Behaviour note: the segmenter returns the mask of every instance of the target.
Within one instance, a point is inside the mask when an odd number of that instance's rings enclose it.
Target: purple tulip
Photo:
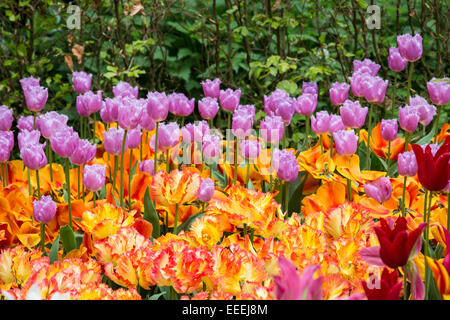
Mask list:
[[[77,132],[74,131],[72,127],[64,127],[66,128],[59,129],[54,131],[50,138],[51,147],[53,151],[63,158],[69,158],[76,150],[78,146],[79,137]]]
[[[400,53],[398,48],[394,47],[389,48],[388,64],[389,68],[395,72],[399,72],[405,69],[408,63],[408,61],[403,58]]]
[[[198,101],[198,107],[200,114],[201,115],[203,119],[212,119],[216,116],[219,109],[219,105],[217,99],[215,98],[208,97],[204,97],[204,98]]]
[[[29,110],[34,112],[41,111],[44,107],[47,101],[48,97],[48,89],[40,86],[30,86],[25,88],[24,93],[26,103],[27,107]]]
[[[252,124],[254,123],[255,117],[255,107],[256,106],[248,104],[250,105],[239,105],[236,111],[239,110],[239,112],[245,112],[250,115]]]
[[[83,169],[83,177],[82,181],[87,190],[92,191],[97,191],[101,189],[104,185],[105,184],[106,172],[106,166],[102,165],[95,164],[91,165],[85,165]]]
[[[373,181],[364,184],[364,192],[366,193],[367,197],[372,198],[381,203],[385,202],[385,201],[389,200],[392,194],[392,188],[390,180],[388,177],[381,177]]]
[[[397,121],[396,119],[392,119],[386,120],[388,119],[382,119],[380,128],[381,130],[381,134],[382,138],[386,141],[392,141],[396,139],[398,131],[398,126]]]
[[[73,164],[78,165],[83,165],[87,163],[92,160],[95,156],[96,154],[97,148],[95,144],[91,144],[88,140],[84,139],[80,139],[79,138],[77,147],[75,151],[70,157],[71,160]]]
[[[297,101],[289,96],[289,94],[283,90],[277,89],[268,97],[264,95],[264,109],[267,115],[272,116],[280,116],[286,124],[289,124],[295,111],[295,108],[297,104]]]
[[[416,61],[421,58],[423,50],[422,38],[418,33],[414,37],[410,34],[401,35],[397,36],[397,46],[400,53],[403,58],[408,61],[412,62]]]
[[[244,139],[250,135],[252,130],[253,120],[254,119],[253,114],[246,109],[244,108],[238,107],[234,113],[233,112],[232,123],[232,132],[236,137],[240,139]]]
[[[318,86],[316,82],[303,82],[302,85],[302,94],[308,93],[311,94],[318,94]]]
[[[258,158],[260,151],[260,145],[259,141],[255,140],[245,140],[241,141],[240,146],[241,152],[244,157],[244,158],[252,160]]]
[[[348,94],[350,87],[350,85],[346,83],[342,83],[336,82],[332,84],[332,86],[329,91],[330,99],[333,105],[337,106],[341,105],[347,100]]]
[[[331,113],[330,118],[328,132],[333,133],[341,130],[345,130],[345,126],[342,121],[342,119],[340,115],[332,114]]]
[[[42,196],[40,200],[34,200],[33,203],[33,216],[34,220],[40,223],[46,224],[50,222],[52,220],[56,213],[57,207],[56,203],[53,201],[51,196],[44,196],[46,195]]]
[[[356,60],[353,61],[353,66],[354,68],[353,73],[364,73],[368,74],[372,76],[376,76],[381,66],[371,60],[366,58],[362,61]]]
[[[184,143],[198,142],[202,142],[203,138],[205,135],[209,135],[210,131],[209,125],[206,121],[202,120],[203,121],[198,121],[193,124],[191,123],[186,124],[181,130],[182,135]]]
[[[117,98],[106,98],[104,102],[102,103],[102,107],[100,111],[100,116],[102,120],[106,123],[112,123],[118,121],[118,113],[119,107],[122,103],[122,99],[119,97]]]
[[[82,94],[90,90],[92,78],[92,74],[87,74],[86,72],[82,71],[80,72],[73,72],[72,74],[73,86],[75,90],[78,94]]]
[[[198,199],[204,202],[208,202],[212,197],[214,193],[215,189],[215,185],[213,181],[209,178],[204,179],[203,177],[202,179],[198,195]]]
[[[335,142],[336,148],[337,153],[342,156],[351,155],[355,153],[357,149],[358,138],[355,133],[353,129],[351,130],[343,130],[337,131],[333,133],[333,138]]]
[[[368,111],[368,107],[361,107],[359,101],[346,100],[340,108],[340,113],[342,120],[343,124],[347,127],[352,128],[360,128],[364,125],[365,121]]]
[[[9,159],[11,150],[13,149],[14,145],[14,136],[12,132],[10,131],[0,131],[0,163],[4,163],[5,162]]]
[[[365,93],[365,87],[364,85],[366,81],[371,81],[369,80],[373,77],[368,73],[354,73],[350,78],[350,83],[352,92],[355,97],[364,97]]]
[[[40,86],[40,79],[38,78],[34,78],[33,76],[29,76],[31,77],[21,79],[20,82],[21,86],[24,92],[25,91],[26,91],[28,87],[35,86]]]
[[[36,125],[39,130],[44,138],[49,139],[53,132],[59,129],[63,129],[67,127],[68,118],[66,115],[60,114],[54,111],[51,111],[40,115],[36,120]]]
[[[361,83],[362,87],[361,88],[365,98],[368,101],[377,104],[383,103],[385,96],[386,90],[389,82],[377,76],[372,77],[368,77]]]
[[[281,150],[277,149],[273,149],[273,156],[272,160],[273,162],[273,166],[276,170],[278,179],[291,182],[297,178],[299,171],[300,167],[297,163],[297,160],[291,152],[285,149]]]
[[[104,148],[106,152],[112,155],[120,155],[122,151],[123,138],[124,134],[124,130],[121,128],[110,127],[109,130],[104,132]],[[126,149],[126,144],[125,147]]]
[[[17,128],[22,131],[25,130],[32,131],[34,128],[34,116],[32,115],[28,116],[20,116],[17,122]]]
[[[146,109],[145,107],[142,112],[141,118],[139,124],[142,128],[144,130],[149,132],[155,129],[156,125],[155,121],[151,118]]]
[[[36,130],[30,130],[32,131],[27,130],[23,130],[19,132],[17,137],[18,141],[19,150],[21,150],[25,145],[30,144],[39,144],[39,142],[41,135],[40,131]]]
[[[139,161],[139,169],[141,172],[145,172],[150,175],[152,176],[154,173],[154,160],[152,159],[149,160]]]
[[[201,83],[203,90],[205,96],[218,99],[220,95],[220,88],[221,80],[217,78],[213,80],[208,79],[202,82]]]
[[[141,127],[138,125],[137,127],[128,131],[126,139],[126,145],[127,149],[134,149],[139,147],[140,145],[141,137],[142,133],[141,131]]]
[[[134,87],[133,87],[127,82],[120,81],[117,85],[113,87],[112,92],[113,90],[114,97],[126,97],[133,98],[137,99],[138,95],[138,90],[139,92],[138,86]]]
[[[418,171],[418,166],[417,161],[415,155],[413,151],[408,152],[407,150],[406,152],[400,153],[398,156],[398,174],[402,176],[407,176],[412,177],[416,175]]]
[[[399,109],[398,116],[399,114],[399,123],[401,128],[406,131],[410,132],[414,132],[417,128],[420,118],[419,112],[418,112],[417,108],[407,105],[402,108],[401,106]]]
[[[13,120],[13,110],[8,108],[6,105],[1,105],[0,108],[0,131],[6,131],[10,130]]]
[[[436,105],[445,105],[450,102],[450,79],[448,78],[437,79],[434,77],[428,82],[427,83],[427,87],[431,102]]]
[[[169,111],[173,114],[179,116],[186,116],[190,115],[193,111],[195,106],[195,100],[193,97],[190,101],[184,94],[180,93],[172,93],[172,94],[168,96],[169,100]]]
[[[125,130],[135,129],[139,124],[143,111],[144,111],[142,103],[139,102],[139,100],[129,97],[122,98],[122,102],[119,106],[118,111],[118,123],[121,128]]]
[[[232,112],[233,111],[237,108],[240,102],[241,92],[241,90],[239,89],[233,91],[232,89],[227,89],[225,90],[220,90],[220,93],[219,98],[220,104],[224,110]]]
[[[409,105],[413,107],[416,107],[420,117],[419,121],[423,126],[427,126],[433,119],[433,118],[436,114],[436,107],[430,104],[423,98],[418,95],[409,98]]]
[[[158,143],[158,151],[164,151],[177,145],[178,144],[181,131],[177,123],[175,122],[171,122],[167,124],[161,122],[159,126]],[[155,135],[153,135],[150,142],[150,145],[153,150],[155,150]]]
[[[150,117],[156,122],[164,121],[167,117],[169,110],[170,101],[168,96],[164,93],[156,92],[151,92],[147,94],[147,111]]]
[[[311,127],[314,133],[318,134],[327,133],[329,130],[330,120],[330,116],[327,111],[321,111],[314,114],[316,115],[311,116]]]
[[[203,156],[207,159],[213,159],[218,158],[218,157],[221,153],[221,137],[217,135],[208,135],[210,134],[203,136],[202,147],[202,152]]]
[[[77,95],[76,103],[76,107],[77,111],[81,116],[86,117],[98,111],[102,108],[103,104],[102,97],[102,91],[97,91],[97,93],[96,94],[91,91],[87,91],[87,92],[78,96]]]
[[[44,168],[47,164],[47,159],[42,145],[38,144],[25,144],[20,150],[20,156],[23,161],[25,166],[31,170],[38,170]]]
[[[275,144],[279,143],[282,139],[284,134],[284,124],[281,117],[277,116],[267,116],[262,120],[260,122],[260,134],[263,139],[267,142],[272,143],[270,144]]]

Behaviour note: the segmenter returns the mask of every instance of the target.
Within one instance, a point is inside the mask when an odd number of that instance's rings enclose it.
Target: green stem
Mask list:
[[[44,256],[46,255],[45,248],[45,224],[43,223],[41,223],[40,226],[41,245],[41,249]]]
[[[403,284],[404,296],[404,300],[408,300],[407,285],[407,278],[406,274],[407,270],[407,266],[406,264],[404,267],[403,265]],[[410,262],[406,263],[408,264]]]
[[[395,108],[396,92],[397,81],[398,75],[399,74],[395,73],[393,89],[392,99],[391,116],[393,119],[395,116],[395,111],[394,113]]]
[[[348,193],[347,197],[349,202],[353,201],[352,200],[352,190],[351,181],[348,177],[347,179],[347,195]]]
[[[235,166],[234,175],[234,185],[238,184],[237,183],[237,178],[238,162],[238,158],[239,142],[239,138],[235,137],[235,144],[234,161],[234,168]]]
[[[143,157],[143,135],[144,135],[142,132],[140,139],[140,161],[142,161]]]
[[[389,141],[388,144],[388,151],[387,166],[387,176],[389,176],[390,165],[391,149],[391,141]]]
[[[80,136],[81,140],[83,138],[84,122],[84,117],[80,115]]]
[[[175,234],[176,236],[177,232],[178,216],[178,204],[177,202],[175,209],[175,214],[174,223],[173,234]]]
[[[272,173],[273,165],[272,167],[273,157],[273,151],[272,146],[271,144],[270,155],[270,173],[269,171],[270,177],[270,183],[271,193],[273,193],[274,186],[273,183],[273,177]]]
[[[367,147],[366,166],[366,170],[370,170],[369,165],[371,151],[370,153],[370,139],[372,131],[372,119],[373,107],[373,103],[370,104],[369,114],[368,133],[368,138],[367,143],[368,143]]]
[[[116,188],[116,179],[118,168],[118,155],[114,155],[114,166],[113,173],[112,190],[115,190]]]
[[[434,138],[434,142],[437,143],[437,139],[439,122],[441,111],[441,107],[443,106],[439,105],[438,108],[437,114],[435,122],[435,129]]]
[[[48,147],[48,155],[50,170],[50,177],[52,184],[53,182],[53,172],[52,168],[53,158],[53,152],[50,145],[50,140],[48,140],[47,149]]]
[[[9,184],[9,179],[8,166],[8,162],[7,160],[4,164],[5,168],[5,178],[6,186],[10,185]]]
[[[333,141],[334,143],[333,135],[331,135],[330,138],[330,161],[333,157]]]
[[[96,136],[95,138],[96,132],[96,112],[94,112],[93,116],[94,120],[93,127],[93,142],[95,143]]]
[[[310,126],[310,115],[306,115],[305,124],[305,143],[307,147],[308,150],[310,146],[309,136]]]
[[[29,197],[33,196],[32,195],[31,181],[31,177],[30,170],[28,167],[27,169],[28,185]]]
[[[429,191],[429,197],[428,202],[429,200],[428,208],[428,212],[426,216],[426,220],[427,224],[425,228],[425,235],[424,252],[424,256],[427,256],[428,252],[429,240],[429,222],[430,218],[431,210],[432,199],[433,191]],[[429,273],[430,271],[429,266],[425,257],[425,299],[426,301],[428,297],[429,285]]]
[[[120,173],[120,207],[122,207],[123,209],[124,203],[123,199],[124,191],[124,187],[123,183],[124,183],[123,179],[124,165],[124,157],[125,151],[126,139],[128,131],[129,130],[125,129],[123,137],[121,154]]]
[[[246,180],[245,185],[246,189],[248,187],[249,177],[250,165],[252,164],[248,163],[247,165],[246,176]]]
[[[37,185],[38,199],[40,199],[41,198],[40,185],[39,170],[37,169],[35,173],[36,173],[36,181]]]
[[[96,208],[96,193],[97,192],[93,191],[93,208]]]
[[[132,175],[131,177],[132,163],[132,149],[130,149],[130,153],[129,170],[128,188],[128,195],[129,207],[131,211],[131,183]]]
[[[286,181],[284,183],[284,209],[286,213],[287,214],[288,214],[289,200],[289,183],[290,182]]]
[[[170,171],[171,168],[170,167],[170,156],[169,149],[167,149],[166,154],[166,167],[167,173],[170,173],[171,169]]]
[[[156,122],[155,142],[154,157],[154,174],[156,174],[157,170],[157,161],[158,143],[158,136],[159,122]]]
[[[81,166],[78,166],[77,174],[78,184],[77,191],[78,189],[77,199],[80,199],[81,191]]]
[[[4,189],[6,186],[6,180],[4,167],[4,163],[1,164],[2,174],[2,182]]]
[[[232,112],[227,112],[228,114],[228,122],[227,120],[228,124],[227,129],[231,129],[231,118]]]
[[[407,180],[407,176],[404,176],[403,185],[402,202],[402,216],[405,217],[406,215],[406,190]]]
[[[414,62],[410,62],[410,65],[408,79],[407,96],[407,101],[409,104],[410,93],[411,87],[411,83],[412,75],[414,67]]]
[[[321,154],[325,153],[324,152],[323,141],[322,134],[319,134],[320,145],[321,149]]]
[[[70,167],[69,158],[65,158],[65,163],[66,177],[66,181],[67,187],[66,185],[67,191],[68,204],[69,218],[69,224],[72,229],[72,217],[71,198],[70,177]]]

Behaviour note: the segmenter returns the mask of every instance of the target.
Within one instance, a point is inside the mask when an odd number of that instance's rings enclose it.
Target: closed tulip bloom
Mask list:
[[[118,113],[118,123],[121,128],[128,130],[136,128],[139,124],[143,110],[142,104],[136,99],[128,97],[122,98],[122,102],[119,106]]]
[[[419,112],[418,112],[417,108],[407,105],[402,108],[401,106],[399,109],[399,123],[401,128],[406,131],[410,132],[414,132],[417,128],[420,118]]]
[[[350,83],[352,92],[354,96],[359,97],[364,97],[365,92],[365,87],[364,85],[366,81],[371,81],[369,80],[373,77],[368,73],[354,73],[350,78]]]
[[[220,88],[221,80],[217,78],[213,80],[208,79],[202,82],[201,83],[205,97],[217,98],[218,99],[220,95]]]
[[[209,178],[204,179],[203,177],[202,179],[198,195],[198,199],[204,202],[208,202],[212,197],[214,193],[215,189],[215,185],[213,181]]]
[[[66,127],[61,129],[54,131],[50,138],[51,147],[53,151],[63,158],[69,158],[76,150],[78,146],[79,138],[78,133],[74,131],[72,127]]]
[[[1,105],[0,108],[0,131],[7,131],[11,128],[13,120],[13,110],[9,108],[5,105]]]
[[[389,48],[388,64],[389,68],[395,72],[399,72],[405,69],[408,63],[408,61],[403,58],[400,53],[398,48],[394,47]]]
[[[366,73],[371,75],[372,76],[376,76],[376,75],[381,67],[380,65],[376,63],[371,60],[366,58],[367,59],[361,60],[363,61],[358,60],[354,60],[353,63],[353,73]]]
[[[297,163],[297,160],[291,152],[285,149],[281,150],[277,149],[274,149],[273,154],[273,166],[276,170],[278,179],[291,182],[297,178],[299,171],[300,167]]]
[[[134,149],[139,147],[140,145],[141,138],[142,132],[141,133],[141,128],[138,124],[138,127],[135,128],[128,131],[126,139],[126,145],[128,149]]]
[[[241,93],[241,89],[234,90],[230,89],[225,89],[227,90],[220,90],[219,98],[220,104],[224,110],[232,112],[233,111],[237,108],[240,102]]]
[[[381,131],[381,135],[384,140],[387,141],[392,141],[396,139],[398,132],[398,126],[397,121],[396,119],[392,119],[386,120],[387,119],[382,119],[380,127]]]
[[[260,149],[260,145],[259,141],[255,140],[242,140],[240,144],[241,152],[244,157],[244,158],[252,160],[256,159],[259,155]]]
[[[239,105],[236,111],[243,112],[244,112],[250,115],[251,121],[253,125],[255,118],[255,106],[253,105],[247,104],[249,105]]]
[[[389,200],[392,194],[392,188],[390,180],[388,177],[382,177],[370,182],[366,182],[364,185],[364,192],[366,193],[367,197],[372,198],[381,203],[385,202],[385,201]]]
[[[267,116],[262,120],[260,122],[260,134],[263,139],[267,142],[274,144],[278,143],[282,140],[284,133],[284,124],[281,117],[277,116]]]
[[[106,172],[106,166],[102,165],[94,164],[92,165],[88,165],[84,166],[83,171],[83,177],[82,181],[87,190],[92,191],[97,191],[101,189],[104,185],[105,184]]]
[[[75,90],[78,94],[82,94],[90,90],[92,78],[92,74],[89,74],[83,71],[79,72],[73,72],[72,74],[73,86]]]
[[[399,175],[412,177],[416,175],[418,170],[418,166],[416,158],[414,153],[413,151],[407,152],[409,151],[401,153],[398,155],[398,173]]]
[[[232,133],[237,137],[240,139],[244,139],[250,135],[251,133],[253,121],[253,115],[244,109],[239,109],[239,108],[233,113],[232,122]]]
[[[418,33],[414,36],[408,34],[404,34],[406,35],[401,35],[397,36],[397,46],[402,57],[407,61],[412,62],[416,61],[421,58],[423,51],[422,38]]]
[[[331,116],[330,114],[330,119],[328,132],[331,133],[333,133],[341,130],[345,130],[345,127],[343,123],[340,115],[332,114]]]
[[[357,148],[358,137],[356,135],[354,131],[355,130],[341,130],[333,133],[333,138],[335,142],[336,148],[337,153],[342,156],[351,155],[355,153]]]
[[[189,100],[184,94],[180,93],[172,93],[172,94],[168,96],[169,100],[169,111],[173,114],[179,116],[186,116],[190,115],[193,111],[195,106],[195,99],[193,98]]]
[[[0,131],[0,163],[4,163],[5,162],[9,159],[11,150],[13,149],[14,145],[14,137],[12,132],[10,131]]]
[[[117,85],[113,87],[112,92],[113,90],[114,97],[126,97],[135,98],[135,100],[138,96],[138,90],[139,92],[138,86],[134,87],[130,84],[128,82],[120,81]]]
[[[41,111],[44,107],[47,101],[48,97],[48,89],[40,86],[30,86],[25,88],[24,93],[26,103],[27,107],[29,110],[34,112]]]
[[[53,201],[51,196],[44,196],[46,195],[42,196],[40,200],[34,200],[33,203],[33,216],[34,220],[40,223],[46,224],[50,222],[52,220],[56,213],[57,207],[56,203]]]
[[[38,78],[34,78],[33,76],[29,76],[31,77],[21,79],[20,82],[21,86],[24,92],[28,87],[35,86],[40,86],[40,79]]]
[[[341,105],[347,100],[348,94],[350,88],[350,84],[344,83],[334,82],[332,86],[329,91],[330,99],[333,105],[337,106]]]
[[[60,114],[54,111],[51,111],[40,115],[36,120],[36,125],[39,130],[44,138],[49,139],[53,132],[59,129],[63,129],[67,127],[68,118],[66,115]]]
[[[329,130],[330,120],[330,116],[327,111],[320,111],[315,114],[315,115],[311,116],[311,127],[314,132],[314,133],[318,134],[327,133]]]
[[[142,128],[143,130],[147,131],[151,131],[155,129],[156,125],[155,121],[151,118],[146,109],[145,107],[142,112],[141,118],[139,124]]]
[[[30,144],[39,144],[39,142],[41,135],[40,131],[36,130],[30,130],[32,131],[27,130],[23,130],[18,133],[17,139],[18,137],[18,143],[19,149],[22,149],[25,145]]]
[[[84,139],[80,139],[79,138],[77,147],[75,151],[70,157],[71,160],[73,164],[78,165],[83,165],[87,163],[92,160],[95,157],[97,149],[95,144],[91,144],[88,140]]]
[[[102,107],[100,111],[100,116],[102,120],[106,123],[112,123],[118,121],[118,114],[119,106],[120,106],[122,102],[120,97],[116,98],[106,98],[104,102],[102,103]]]
[[[81,116],[86,117],[98,111],[102,108],[103,104],[102,97],[102,91],[97,91],[97,93],[96,94],[91,91],[87,91],[87,92],[81,95],[77,96],[76,103],[76,107],[77,111]]]
[[[139,161],[139,169],[141,172],[145,172],[150,175],[153,175],[154,173],[154,160],[152,159],[148,159],[150,160]]]
[[[120,155],[122,150],[121,151],[122,147],[124,132],[124,130],[120,128],[116,128],[112,127],[108,129],[110,130],[104,132],[104,148],[106,152],[112,155]]]
[[[169,107],[170,103],[169,98],[165,93],[155,92],[149,92],[147,95],[147,111],[150,117],[156,122],[164,121],[167,117],[169,111]]]
[[[389,82],[377,76],[372,77],[368,77],[362,83],[362,91],[366,100],[370,102],[378,104],[383,103],[385,96],[386,90]]]
[[[416,108],[419,114],[419,121],[422,125],[426,126],[431,123],[431,122],[436,114],[436,107],[430,104],[423,98],[418,95],[409,98],[409,105]]]
[[[203,137],[202,146],[202,153],[205,158],[210,159],[216,158],[220,155],[221,151],[221,139],[222,138],[217,135],[206,135]]]
[[[302,85],[302,94],[308,93],[311,94],[318,94],[318,86],[316,82],[303,82]]]
[[[264,109],[266,113],[266,114],[271,116],[276,115],[276,111],[277,107],[280,102],[290,98],[289,94],[285,91],[281,89],[277,89],[268,96],[264,95]]]
[[[171,122],[167,124],[161,122],[159,126],[158,143],[158,151],[164,151],[177,145],[181,134],[181,130],[176,122]],[[151,140],[150,145],[153,150],[155,149],[155,135],[153,135]]]
[[[38,170],[44,168],[47,164],[47,159],[42,145],[38,144],[27,144],[20,149],[20,156],[23,161],[25,166],[31,170]]]
[[[196,142],[202,142],[204,136],[210,133],[210,129],[208,123],[204,120],[200,121],[196,121],[194,124],[190,123],[189,123],[184,126],[181,131],[182,133],[183,141],[187,143]]]
[[[427,87],[431,102],[436,105],[445,105],[450,102],[450,79],[448,78],[443,78],[439,80],[434,77],[428,82],[427,83]]]
[[[22,130],[26,130],[31,131],[34,129],[34,116],[32,115],[28,116],[20,116],[17,122],[17,128],[22,131]]]
[[[343,124],[347,127],[352,128],[360,128],[364,125],[365,121],[368,111],[368,107],[361,107],[359,101],[346,100],[340,108],[340,113],[342,120]]]
[[[276,110],[275,115],[280,116],[286,124],[287,125],[289,125],[294,114],[295,110],[295,106],[297,102],[294,98],[291,98],[284,100],[279,103]]]
[[[200,114],[201,115],[203,119],[212,119],[216,116],[219,109],[219,105],[217,100],[218,99],[209,97],[206,97],[198,101],[198,107]]]

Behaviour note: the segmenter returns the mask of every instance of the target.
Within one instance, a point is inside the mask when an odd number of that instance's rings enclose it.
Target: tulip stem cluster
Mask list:
[[[69,158],[65,158],[65,168],[66,182],[67,198],[68,202],[69,220],[69,224],[72,229],[72,215],[71,200],[71,196],[70,177],[70,167]]]
[[[120,172],[120,205],[123,209],[124,203],[123,199],[124,191],[124,183],[123,179],[124,167],[124,156],[125,152],[126,140],[128,130],[126,129],[125,128],[122,144],[121,158],[121,162],[120,165],[121,165]]]

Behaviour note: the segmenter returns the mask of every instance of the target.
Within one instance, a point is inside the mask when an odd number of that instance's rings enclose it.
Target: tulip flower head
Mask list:
[[[200,121],[198,121],[193,124],[194,123],[189,123],[184,126],[181,130],[182,135],[184,143],[198,142],[202,142],[203,138],[205,135],[209,135],[210,131],[210,129],[208,123],[204,120]]]
[[[83,184],[86,188],[87,190],[92,191],[98,191],[104,186],[106,177],[106,166],[102,165],[94,164],[92,165],[88,165],[84,166],[83,171]]]
[[[331,133],[333,133],[341,130],[345,130],[345,127],[343,123],[342,119],[340,115],[332,114],[331,113],[330,118],[328,132]]]
[[[148,113],[146,108],[144,108],[142,112],[141,117],[139,124],[142,129],[149,132],[154,130],[156,126],[156,124],[154,120],[152,119]]]
[[[297,160],[291,152],[285,149],[281,150],[277,149],[273,149],[273,167],[276,171],[278,179],[291,182],[297,178],[299,171],[300,167],[297,163]]]
[[[308,93],[313,94],[318,94],[318,86],[316,82],[303,82],[302,85],[302,94]]]
[[[404,130],[408,132],[414,132],[417,128],[418,124],[420,120],[420,116],[418,111],[417,108],[407,105],[402,108],[401,106],[399,109],[399,121],[400,127]]]
[[[329,130],[330,120],[330,116],[327,111],[320,111],[315,114],[315,115],[311,116],[311,127],[314,132],[314,133],[319,134],[327,133]]]
[[[201,83],[203,90],[205,96],[208,97],[219,99],[220,95],[220,88],[221,80],[217,78],[213,80],[209,79],[205,79],[207,80],[201,82]]]
[[[344,125],[349,128],[360,128],[364,125],[365,121],[368,111],[368,107],[361,107],[359,101],[346,100],[340,108],[340,114]]]
[[[86,117],[87,117],[92,114],[98,112],[102,108],[103,104],[102,95],[102,91],[97,91],[97,93],[93,93],[92,91],[88,91],[83,94],[77,96],[76,103],[76,107],[77,111],[81,116]]]
[[[254,114],[246,108],[241,108],[241,106],[234,111],[232,119],[232,133],[240,139],[244,139],[249,136],[250,136],[253,124]]]
[[[169,106],[170,102],[168,97],[165,93],[155,92],[149,92],[147,95],[147,111],[150,117],[156,122],[164,121],[167,117],[169,110]]]
[[[418,171],[418,166],[416,158],[414,152],[410,151],[405,152],[401,153],[398,156],[398,174],[402,176],[407,176],[412,177],[416,175]]]
[[[71,160],[73,164],[78,165],[83,165],[93,160],[96,154],[97,149],[95,144],[91,144],[88,140],[84,139],[80,139],[79,138],[77,147],[75,151],[70,157]]]
[[[380,65],[376,63],[371,60],[366,58],[367,59],[361,60],[363,61],[358,60],[354,60],[353,63],[353,73],[365,73],[375,77],[381,67]]]
[[[309,115],[313,113],[316,109],[317,105],[317,98],[318,98],[317,94],[305,93],[299,96],[294,104],[295,111],[299,114],[304,115]]]
[[[260,149],[260,145],[259,141],[255,140],[242,140],[240,144],[241,152],[244,157],[244,158],[253,160],[256,159],[259,155]]]
[[[333,105],[338,106],[344,104],[348,97],[348,93],[350,88],[350,85],[346,83],[342,83],[336,82],[332,84],[332,86],[329,91],[330,99]]]
[[[121,103],[118,109],[118,123],[121,128],[125,130],[135,129],[139,124],[143,111],[144,111],[142,103],[137,99],[130,97],[125,97],[121,98]]]
[[[406,35],[401,35],[397,36],[397,45],[400,55],[406,60],[410,62],[414,62],[421,58],[423,51],[422,38],[418,33],[414,36],[408,34],[404,34]]]
[[[4,163],[4,162],[8,161],[11,152],[14,146],[14,136],[12,132],[10,131],[0,131],[0,163]]]
[[[373,276],[372,274],[368,281],[362,281],[363,288],[368,300],[399,300],[401,296],[402,284],[399,280],[398,271],[395,270],[391,272],[388,268],[383,268],[381,279],[376,279],[377,285],[370,280]]]
[[[139,169],[141,172],[145,172],[150,175],[153,175],[154,173],[154,160],[152,159],[147,159],[149,160],[139,161]]]
[[[224,110],[232,112],[233,111],[239,106],[241,94],[241,89],[234,90],[230,89],[225,89],[227,90],[220,90],[219,98],[220,104]]]
[[[54,131],[66,128],[68,120],[68,116],[58,113],[54,111],[51,111],[46,113],[39,116],[36,121],[36,125],[43,137],[49,140]]]
[[[445,105],[450,102],[450,79],[448,78],[437,79],[434,77],[428,82],[427,83],[427,87],[431,102],[436,105]]]
[[[387,177],[382,177],[370,182],[366,182],[364,185],[364,192],[366,193],[367,197],[372,198],[381,203],[385,202],[385,201],[389,200],[392,194],[392,186],[389,178]]]
[[[161,122],[159,126],[158,143],[158,151],[164,151],[177,145],[181,134],[181,131],[177,123],[178,122],[171,122],[167,124]],[[153,135],[150,142],[150,145],[153,150],[155,149],[155,135]]]
[[[118,121],[118,110],[121,103],[121,98],[119,97],[117,98],[106,98],[104,102],[103,101],[102,106],[100,110],[100,116],[102,120],[106,123],[112,123]]]
[[[106,152],[112,155],[120,155],[122,150],[121,151],[122,147],[124,132],[124,130],[120,128],[110,127],[108,131],[104,132],[104,147]]]
[[[212,119],[216,116],[219,109],[219,105],[217,100],[218,99],[209,97],[206,97],[198,101],[198,107],[200,114],[201,115],[203,119],[208,119],[206,120]]]
[[[127,82],[121,81],[114,86],[112,90],[114,95],[114,97],[124,97],[137,98],[139,89],[138,86],[134,87],[130,84]]]
[[[39,142],[41,135],[40,131],[36,130],[30,130],[32,131],[27,130],[23,130],[18,133],[17,139],[18,137],[18,143],[19,149],[22,149],[25,145],[30,144],[39,144]]]
[[[75,90],[78,94],[82,94],[90,90],[92,79],[92,74],[89,74],[83,71],[79,71],[81,72],[73,72],[72,75],[73,86]]]
[[[0,108],[0,131],[7,131],[11,128],[13,120],[13,110],[9,108],[5,105],[1,105]]]
[[[279,143],[282,139],[284,134],[284,124],[281,117],[277,116],[267,116],[260,121],[260,134],[263,139],[267,142],[272,143],[270,144],[275,144]]]
[[[34,220],[40,223],[46,224],[50,222],[52,220],[56,213],[57,207],[55,202],[53,201],[51,196],[44,196],[46,195],[42,196],[40,200],[34,200],[33,203],[33,216]]]
[[[392,141],[396,139],[398,132],[398,127],[397,120],[395,119],[382,119],[380,127],[381,133],[382,138],[386,141]]]
[[[169,111],[173,114],[179,116],[186,116],[190,115],[193,111],[195,106],[195,99],[193,98],[189,100],[184,94],[180,93],[172,93],[172,94],[168,96],[169,102]]]
[[[79,139],[78,133],[74,131],[72,127],[65,127],[54,131],[50,138],[50,142],[52,150],[56,153],[63,158],[67,158],[71,157],[78,147]]]
[[[25,91],[28,87],[35,86],[40,86],[40,79],[38,78],[34,78],[33,76],[29,76],[31,77],[21,79],[20,82],[23,91]]]
[[[203,177],[202,179],[198,195],[198,199],[204,202],[208,202],[212,197],[214,193],[215,189],[215,185],[213,181],[209,178],[204,179]]]
[[[386,90],[389,82],[377,76],[373,76],[371,77],[365,77],[364,81],[361,82],[361,86],[360,88],[362,92],[365,99],[370,102],[377,104],[383,103],[385,96]]]
[[[400,53],[398,48],[394,47],[389,48],[388,64],[389,68],[394,71],[397,72],[403,71],[406,67],[408,63],[408,61],[403,58]]]
[[[32,115],[28,116],[20,116],[17,122],[17,128],[22,131],[25,130],[31,131],[34,130],[34,116]]]
[[[409,101],[409,105],[416,108],[419,114],[419,122],[424,126],[426,126],[431,123],[431,122],[436,114],[436,107],[430,104],[423,98],[417,95],[413,97],[410,97]]]
[[[27,107],[29,110],[34,112],[41,111],[44,107],[47,101],[48,97],[48,89],[40,86],[29,86],[24,89],[24,94]]]
[[[280,89],[276,89],[270,96],[264,96],[264,109],[267,115],[272,116],[280,116],[285,123],[289,125],[292,117],[295,111],[295,106],[297,105],[297,101],[289,96],[289,94],[285,91]]]
[[[142,131],[141,132],[141,128],[138,124],[138,127],[135,128],[128,131],[126,139],[126,148],[129,149],[134,149],[139,147],[140,146]]]
[[[358,138],[355,133],[354,130],[340,130],[333,133],[333,138],[335,142],[336,146],[336,150],[338,154],[342,156],[351,155],[355,153],[357,149]]]
[[[25,166],[31,170],[38,170],[44,168],[47,164],[47,159],[45,153],[43,149],[43,145],[37,144],[27,144],[21,148],[20,152],[20,156],[23,161]]]
[[[217,135],[208,135],[210,134],[203,136],[202,147],[202,152],[203,156],[207,159],[214,159],[218,158],[221,152],[221,137]]]

